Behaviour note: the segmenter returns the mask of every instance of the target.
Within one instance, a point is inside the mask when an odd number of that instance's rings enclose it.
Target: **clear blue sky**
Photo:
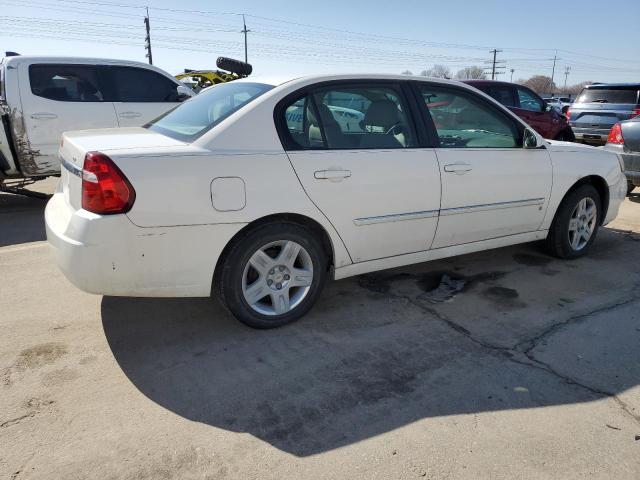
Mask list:
[[[587,0],[563,2],[540,0],[535,2],[493,1],[348,1],[325,0],[312,2],[239,0],[231,1],[107,0],[0,0],[3,16],[0,20],[0,49],[29,54],[93,56],[145,61],[144,53],[143,4],[150,7],[154,64],[174,74],[185,68],[214,68],[216,56],[222,55],[243,58],[242,17],[237,13],[246,13],[249,43],[249,60],[258,74],[290,74],[340,71],[399,72],[409,69],[416,74],[438,62],[455,71],[466,66],[481,65],[490,59],[489,48],[501,48],[498,59],[505,60],[506,73],[499,78],[509,80],[514,69],[513,79],[527,78],[534,74],[551,74],[554,50],[559,49],[554,79],[559,86],[563,85],[565,67],[571,67],[568,84],[584,81],[640,81],[640,50],[637,37],[639,0],[617,0],[614,8],[603,7],[602,2]],[[615,18],[606,20],[607,12],[612,12]]]

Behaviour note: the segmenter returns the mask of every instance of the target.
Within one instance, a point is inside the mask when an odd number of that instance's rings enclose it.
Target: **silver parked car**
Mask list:
[[[633,119],[615,124],[610,131],[605,148],[621,155],[624,161],[625,173],[628,183],[628,195],[635,187],[640,186],[640,115]]]

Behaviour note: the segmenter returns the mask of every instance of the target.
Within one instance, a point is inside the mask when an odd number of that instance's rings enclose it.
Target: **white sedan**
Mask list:
[[[546,141],[503,106],[474,88],[452,81],[391,75],[310,76],[281,83],[244,79],[209,89],[142,128],[92,130],[64,133],[60,150],[63,167],[59,188],[45,209],[47,236],[58,265],[73,284],[90,293],[123,296],[209,296],[215,291],[238,319],[254,328],[276,327],[300,318],[314,305],[328,276],[335,279],[524,242],[545,240],[552,253],[566,259],[586,254],[600,226],[614,220],[627,189],[618,155],[579,144]],[[359,112],[358,128],[346,128],[335,112]]]

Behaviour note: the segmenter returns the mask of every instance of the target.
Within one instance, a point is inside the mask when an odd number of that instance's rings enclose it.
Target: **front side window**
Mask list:
[[[293,148],[318,149],[397,149],[415,146],[415,136],[399,91],[392,87],[359,87],[342,86],[316,90],[292,102],[284,108],[285,122]]]
[[[521,109],[537,112],[544,112],[544,105],[542,101],[536,96],[531,92],[525,89],[519,88],[517,90]]]
[[[168,78],[156,72],[142,68],[130,67],[109,67],[110,74],[114,98],[113,101],[124,102],[178,102],[177,84]]]
[[[423,99],[433,121],[441,148],[517,148],[521,143],[518,129],[504,114],[489,104],[482,101],[469,92],[427,85],[420,86]]]
[[[145,127],[176,139],[188,142],[195,140],[227,117],[252,101],[262,94],[273,88],[272,86],[258,83],[240,82],[230,82],[213,87],[182,103],[162,116],[145,126]]]
[[[71,102],[100,102],[105,101],[105,94],[99,80],[100,67],[88,65],[64,65],[42,64],[34,64],[29,66],[29,79],[32,93],[37,96],[53,100]]]

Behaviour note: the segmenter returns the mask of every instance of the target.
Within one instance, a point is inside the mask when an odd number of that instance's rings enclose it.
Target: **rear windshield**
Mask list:
[[[608,88],[604,88],[594,88],[584,89],[578,98],[577,102],[582,103],[601,103],[624,104],[638,104],[638,87],[630,87]]]
[[[233,113],[249,103],[262,94],[273,88],[273,86],[259,83],[230,82],[212,87],[204,91],[153,121],[146,125],[146,128],[176,139],[187,142],[192,141],[199,137]]]

